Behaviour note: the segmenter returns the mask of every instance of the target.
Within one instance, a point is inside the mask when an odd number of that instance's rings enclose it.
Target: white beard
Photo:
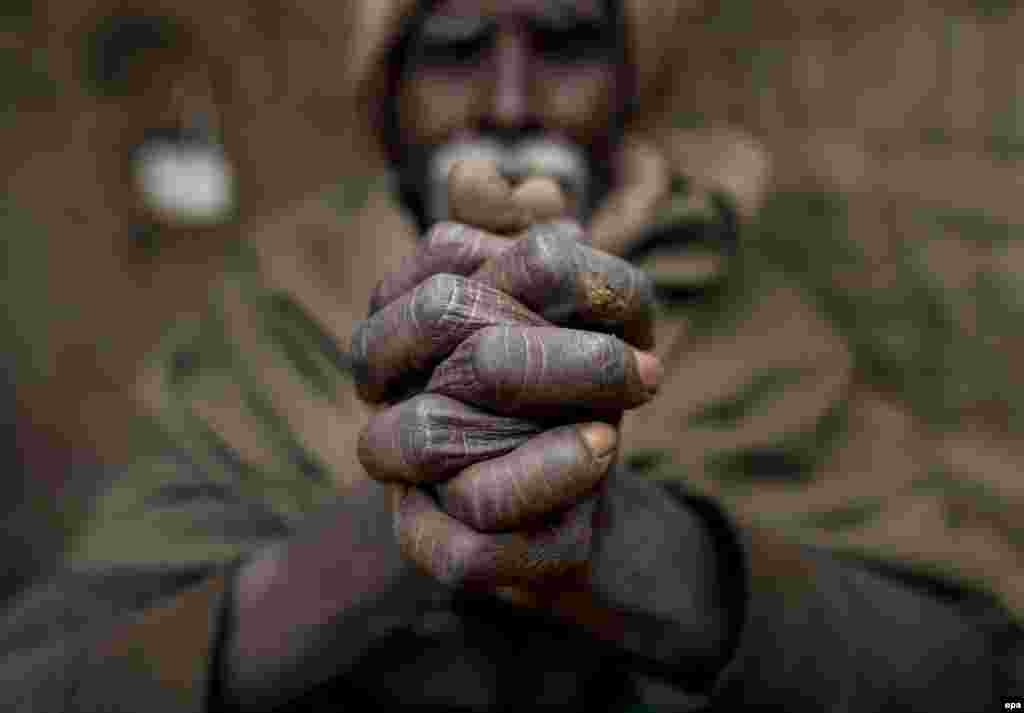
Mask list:
[[[571,203],[582,208],[589,205],[589,194],[592,184],[584,151],[575,144],[559,140],[543,138],[530,138],[508,146],[488,137],[445,144],[431,155],[428,170],[428,181],[426,206],[428,222],[435,222],[448,219],[448,175],[456,162],[469,159],[490,159],[497,165],[498,171],[514,185],[532,176],[546,176],[557,181],[570,198]],[[587,216],[576,216],[581,220]]]

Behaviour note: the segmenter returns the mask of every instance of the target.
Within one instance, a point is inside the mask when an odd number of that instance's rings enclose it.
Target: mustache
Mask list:
[[[498,172],[514,185],[532,176],[546,176],[556,181],[578,206],[588,205],[591,180],[587,159],[582,149],[570,142],[547,138],[529,138],[513,143],[507,143],[486,137],[478,139],[451,142],[437,149],[430,158],[428,169],[428,205],[433,221],[448,219],[447,183],[450,171],[457,161],[472,159],[491,160],[497,167]]]

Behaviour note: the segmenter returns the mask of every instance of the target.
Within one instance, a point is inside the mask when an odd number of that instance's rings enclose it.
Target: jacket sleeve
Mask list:
[[[728,710],[828,711],[918,711],[931,713],[996,710],[1002,696],[1022,693],[1022,632],[1009,614],[988,595],[899,566],[849,557],[792,542],[771,531],[733,526],[714,503],[702,498],[683,496],[703,517],[715,534],[726,591],[733,591],[734,628],[730,659],[714,682],[709,699]]]
[[[6,615],[5,641],[0,671],[5,684],[5,698],[13,697],[14,710],[27,712],[96,711],[151,711],[181,713],[204,710],[204,697],[209,687],[208,675],[217,637],[218,617],[230,570],[172,570],[160,571],[63,572],[30,592]]]
[[[230,487],[204,479],[179,458],[136,467],[111,479],[96,498],[61,567],[14,600],[5,610],[0,627],[0,680],[4,680],[4,699],[18,712],[106,711],[182,713],[205,710],[224,605],[237,564],[249,551],[285,536],[288,527],[268,509],[235,497]]]

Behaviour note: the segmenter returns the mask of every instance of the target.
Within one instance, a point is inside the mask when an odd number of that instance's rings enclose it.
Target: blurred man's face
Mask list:
[[[601,0],[441,0],[412,33],[405,67],[397,86],[398,167],[405,189],[417,195],[428,223],[447,218],[446,183],[448,168],[461,157],[491,157],[512,181],[537,173],[555,177],[568,191],[578,219],[586,220],[606,191],[609,180],[609,158],[618,140],[618,121],[627,99],[626,79],[618,48],[619,28]]]

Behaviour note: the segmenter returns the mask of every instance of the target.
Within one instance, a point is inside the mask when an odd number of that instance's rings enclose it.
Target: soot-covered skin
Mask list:
[[[386,275],[377,283],[370,300],[369,316],[373,316],[382,308],[408,292],[432,275],[446,273],[469,276],[488,260],[497,257],[511,245],[510,240],[463,223],[446,222],[435,223],[421,239],[415,252],[404,258],[395,271]]]
[[[648,277],[625,261],[587,247],[578,240],[584,235],[576,223],[562,221],[533,227],[521,240],[510,241],[453,223],[435,225],[423,246],[379,284],[371,300],[371,315],[355,329],[351,349],[360,397],[373,404],[391,400],[419,378],[424,382],[429,372],[464,340],[487,326],[541,326],[553,323],[618,335],[631,345],[647,350],[653,346],[653,290]]]
[[[436,368],[426,388],[428,392],[441,394],[506,415],[514,415],[551,420],[563,415],[569,418],[586,409],[608,413],[638,407],[653,397],[657,381],[644,382],[657,367],[651,356],[637,352],[616,337],[599,333],[552,327],[495,326],[481,329],[461,343],[451,356]]]
[[[598,487],[613,453],[595,454],[586,447],[576,426],[568,425],[545,431],[533,438],[528,447],[518,448],[505,455],[469,466],[452,478],[439,484],[436,491],[439,502],[447,513],[479,532],[498,532],[510,530],[525,523],[536,524],[551,514],[571,507]]]
[[[359,457],[370,476],[393,487],[396,535],[407,557],[445,583],[477,587],[536,586],[582,570],[591,555],[598,496],[616,452],[621,412],[648,402],[656,392],[661,376],[660,362],[645,350],[653,346],[653,292],[647,277],[626,262],[588,247],[584,229],[569,220],[557,220],[532,226],[513,238],[452,221],[433,226],[415,253],[382,279],[372,297],[369,316],[354,332],[352,348],[358,392],[365,401],[386,406],[373,415],[360,437]]]
[[[546,321],[506,295],[482,283],[456,275],[443,273],[428,278],[406,295],[385,307],[358,327],[353,340],[353,351],[360,396],[371,403],[386,400],[408,387],[409,383],[426,375],[435,364],[453,351],[459,344],[485,327],[500,325],[547,325]]]
[[[593,519],[598,500],[590,497],[568,508],[556,512],[542,522],[509,532],[481,533],[440,509],[424,490],[400,485],[395,496],[395,530],[403,550],[410,559],[442,582],[450,585],[483,589],[528,584],[558,579],[586,565],[592,553]]]
[[[521,419],[496,415],[439,394],[420,394],[381,412],[372,419],[361,434],[358,447],[361,461],[378,480],[413,484],[439,483],[478,461],[496,458],[513,450],[543,430],[540,425]]]
[[[647,275],[620,258],[592,249],[584,244],[586,237],[579,225],[569,220],[531,226],[524,238],[516,241],[497,258],[486,261],[472,277],[513,297],[553,323],[615,334],[639,349],[651,349],[653,345],[653,286]]]

